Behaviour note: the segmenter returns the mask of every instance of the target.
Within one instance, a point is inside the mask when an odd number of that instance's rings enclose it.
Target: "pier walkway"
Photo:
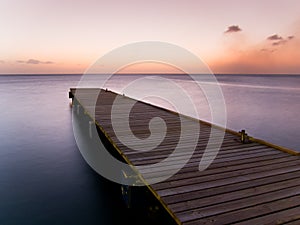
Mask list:
[[[191,225],[210,224],[290,224],[300,224],[300,158],[298,152],[273,145],[250,137],[249,143],[241,143],[240,134],[231,130],[219,128],[206,122],[186,117],[184,123],[199,124],[200,134],[196,149],[191,158],[180,171],[167,180],[146,186],[171,216],[177,224]],[[101,90],[96,106],[89,98],[92,89],[82,89],[80,97],[76,103],[80,105],[88,115],[96,115],[91,120],[95,121],[108,140],[118,151],[127,163],[133,166],[149,165],[159,162],[167,157],[174,151],[180,135],[180,121],[177,113],[142,102],[135,102],[130,115],[130,126],[135,136],[141,139],[146,138],[150,135],[149,130],[149,120],[154,117],[161,117],[165,122],[167,127],[166,136],[162,142],[152,151],[135,151],[124,145],[117,137],[112,126],[111,115],[112,105],[115,99],[119,94],[109,91]],[[206,170],[199,172],[199,162],[202,157],[212,129],[216,129],[220,132],[225,132],[223,142],[217,156]],[[118,104],[131,104],[134,100],[124,96],[124,101]],[[70,89],[70,98],[76,98],[75,89]],[[117,116],[121,118],[127,115],[120,109]],[[170,168],[180,162],[174,160],[169,163]],[[161,173],[169,168],[161,168]],[[148,171],[138,171],[146,175]],[[131,135],[124,131],[122,135]],[[186,142],[186,149],[190,147]],[[184,147],[181,154],[185,154]],[[146,146],[134,146],[142,148]],[[95,113],[90,111],[95,109]]]

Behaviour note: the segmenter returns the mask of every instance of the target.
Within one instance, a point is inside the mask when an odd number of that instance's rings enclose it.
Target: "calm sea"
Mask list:
[[[120,199],[119,192],[114,185],[99,176],[92,171],[82,158],[78,150],[73,136],[71,112],[68,96],[68,89],[75,86],[80,79],[78,75],[20,76],[14,75],[12,76],[0,76],[0,105],[1,109],[0,126],[0,224],[116,224],[125,223],[124,215],[124,207]],[[235,130],[245,129],[250,135],[287,147],[299,150],[300,142],[299,136],[300,128],[300,76],[290,75],[267,75],[263,76],[253,75],[217,75],[222,89],[227,107],[228,127]],[[133,76],[128,76],[119,77],[111,87],[117,91],[121,84],[130,80]],[[188,85],[183,77],[173,75],[172,77],[183,84]],[[209,121],[209,117],[204,111],[202,118]]]

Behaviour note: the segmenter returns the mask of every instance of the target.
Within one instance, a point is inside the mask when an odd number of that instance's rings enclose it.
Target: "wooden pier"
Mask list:
[[[298,152],[264,142],[253,138],[247,143],[241,143],[239,133],[227,129],[223,129],[205,122],[186,117],[185,123],[197,123],[200,127],[200,133],[197,147],[188,163],[176,174],[165,181],[147,186],[152,195],[170,215],[173,219],[175,224],[193,225],[206,224],[290,224],[300,224],[300,158]],[[113,129],[110,115],[113,102],[118,94],[105,90],[101,90],[96,106],[89,98],[92,89],[81,89],[80,99],[76,99],[75,89],[70,89],[70,96],[76,103],[81,105],[87,115],[91,116],[107,139],[128,164],[134,166],[147,165],[159,162],[173,152],[180,134],[180,122],[177,113],[142,102],[136,102],[130,115],[130,126],[136,136],[140,138],[147,138],[149,134],[149,120],[155,116],[163,118],[167,126],[167,134],[164,140],[152,151],[145,152],[135,151],[124,145],[117,137]],[[213,128],[221,132],[225,132],[222,145],[217,156],[209,167],[203,171],[199,171],[198,167],[209,138],[210,133]],[[123,96],[124,100],[123,104],[131,104],[132,99]],[[122,110],[118,116],[122,118]],[[174,159],[173,164],[179,163]],[[188,142],[185,148],[189,148]],[[182,154],[186,154],[183,148]],[[140,171],[144,174],[148,171]],[[90,111],[95,109],[95,113]],[[122,135],[127,135],[125,131]]]

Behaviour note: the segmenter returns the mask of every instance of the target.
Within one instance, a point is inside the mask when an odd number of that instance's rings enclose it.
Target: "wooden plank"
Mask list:
[[[175,166],[179,164],[179,165],[185,162],[184,158],[180,157],[178,159],[164,164],[160,171],[157,175],[161,174],[165,171],[169,171],[171,169]],[[199,161],[197,160],[194,164],[193,162],[193,166],[195,174],[195,175],[202,176],[201,171],[198,172],[197,170],[198,170]],[[147,173],[151,173],[153,174],[151,169],[140,169],[141,174],[146,175]],[[267,165],[263,167],[265,169],[267,168],[274,169],[272,168],[277,168],[281,165],[278,164],[274,164],[276,165]],[[257,166],[256,168],[250,169],[253,171],[260,170],[263,168],[262,167],[258,168]],[[261,153],[259,153],[251,155],[254,157],[257,157]],[[225,176],[229,174],[230,173],[222,173],[221,177],[222,176]],[[224,161],[224,158],[222,158],[221,161]],[[215,159],[217,161],[218,159],[219,158]],[[239,171],[234,171],[237,172],[241,172]],[[300,161],[296,162],[299,163],[299,162]],[[246,170],[245,173],[247,173]],[[197,179],[197,177],[194,178]],[[238,174],[241,175],[243,174]],[[228,159],[230,159],[229,157]],[[188,165],[190,165],[189,163]],[[155,177],[155,174],[154,175]]]
[[[220,151],[217,156],[216,159],[220,160],[221,159],[230,158],[233,156],[254,156],[256,152],[257,153],[261,154],[262,152],[266,154],[267,150],[264,146],[257,146],[250,148],[246,148],[242,151],[239,149],[233,149],[232,151],[228,151],[224,152]],[[164,152],[164,154],[159,154],[159,152],[155,152],[154,154],[148,154],[144,156],[139,156],[143,153],[136,152],[138,153],[127,154],[130,160],[136,165],[151,164],[161,160],[164,159],[170,155]],[[194,163],[199,163],[200,160],[203,156],[203,152],[196,152],[192,157],[188,165],[190,165]],[[182,152],[172,155],[174,156],[173,160],[175,161],[186,155],[188,153]],[[212,152],[211,154],[207,154],[206,156],[212,155]]]
[[[254,188],[258,186],[271,184],[276,185],[277,182],[281,182],[286,181],[292,179],[299,178],[300,174],[300,170],[295,172],[290,173],[290,172],[280,174],[276,176],[262,177],[263,178],[253,179],[237,183],[234,183],[226,185],[218,186],[210,188],[203,189],[191,192],[182,193],[179,195],[173,195],[162,197],[163,200],[169,204],[171,204],[182,201],[188,201],[198,197],[199,196],[201,196],[201,198],[210,197],[215,195],[219,195],[225,193],[232,192],[236,191],[250,188]]]
[[[247,225],[260,224],[265,224],[263,225],[272,224],[282,224],[291,221],[298,225],[296,222],[298,222],[300,218],[300,204],[299,206],[300,195],[290,197],[281,199],[267,203],[262,204],[230,212],[230,213],[218,215],[218,216],[209,217],[195,221],[187,222],[182,224],[186,225],[211,224],[217,225],[218,224],[238,224],[242,225],[249,224]]]
[[[205,207],[213,205],[221,204],[235,200],[246,198],[271,192],[280,190],[283,191],[288,188],[296,186],[300,187],[300,177],[298,177],[293,179],[281,181],[274,183],[258,186],[253,187],[246,189],[242,189],[234,191],[211,196],[205,198],[201,196],[194,196],[193,200],[186,201],[182,201],[178,197],[178,202],[173,203],[171,204],[168,202],[169,207],[171,208],[173,212],[179,212],[191,210],[199,208],[199,209]]]
[[[198,177],[196,177],[185,179],[181,179],[170,181],[163,182],[155,185],[156,190],[168,189],[187,186],[196,185],[200,184],[200,183],[218,180],[233,178],[243,176],[249,176],[252,174],[263,172],[268,169],[273,170],[279,169],[282,168],[295,166],[299,165],[299,161],[297,159],[296,161],[292,161],[275,164],[270,165],[266,165],[258,167],[254,167],[238,170],[237,171],[233,170],[233,171],[217,173],[212,175],[212,174],[205,175],[205,174],[202,176],[200,171]],[[140,172],[144,175],[143,171]]]
[[[277,152],[269,151],[269,149],[264,147],[258,147],[254,149],[251,149],[254,151],[248,151],[245,149],[246,151],[239,151],[236,153],[233,152],[233,154],[230,152],[219,152],[214,162],[213,163],[215,164],[228,161],[228,158],[232,159],[229,161],[239,160],[247,158],[249,158],[249,159],[254,157],[267,156],[271,154],[275,156],[279,154],[284,155],[279,152]],[[153,152],[137,153],[128,154],[129,158],[134,161],[138,162],[140,161],[144,161],[144,162],[149,159],[149,163],[151,159],[161,159],[165,158],[166,155],[171,153],[173,151],[168,151],[162,153],[165,154],[161,157],[156,154],[160,153],[154,152],[153,155],[151,153]],[[199,162],[202,157],[203,150],[202,152],[196,151],[193,156],[191,160],[192,160],[191,163],[196,160]],[[186,155],[185,154],[184,150],[182,153],[177,154],[178,156],[182,155]],[[145,157],[145,160],[142,159]],[[207,157],[209,154],[208,152]],[[141,155],[141,157],[138,156]]]
[[[179,172],[175,175],[177,180],[178,179],[177,175],[181,173],[182,178],[189,178],[196,177],[200,175],[203,175],[205,173],[212,173],[214,169],[218,168],[223,172],[225,172],[231,170],[226,168],[230,168],[232,166],[246,165],[249,163],[264,161],[270,159],[274,158],[274,159],[287,157],[289,156],[281,155],[282,154],[275,155],[271,155],[271,154],[267,156],[264,155],[260,157],[248,158],[245,155],[245,159],[240,158],[236,160],[232,161],[231,162],[229,157],[228,160],[222,160],[222,162],[217,162],[220,160],[216,159],[216,162],[211,165],[208,170],[202,172],[203,174],[198,174],[198,166],[200,159],[198,160],[193,160],[193,159]],[[164,172],[168,173],[167,167],[161,170],[162,175]],[[173,163],[176,164],[176,161]]]
[[[284,163],[295,160],[291,157],[285,157],[281,158],[273,158],[269,160],[257,161],[251,163],[234,165],[235,166],[221,167],[220,167],[212,169],[208,169],[204,171],[198,172],[198,176],[211,176],[217,174],[225,173],[226,172],[237,171],[250,168],[259,167],[261,166],[275,164]],[[195,171],[194,173],[188,172],[190,173],[179,173],[175,174],[172,178],[170,178],[165,182],[170,182],[178,180],[189,179],[193,179]]]
[[[190,211],[187,211],[176,214],[182,222],[190,225],[195,224],[206,224],[210,223],[215,224],[230,224],[256,216],[265,215],[269,213],[278,211],[293,207],[300,206],[300,185],[295,187],[288,188],[283,191],[280,190],[255,196],[251,196],[246,198],[223,203],[222,205],[205,207]],[[191,223],[187,223],[185,222],[191,221]]]
[[[219,166],[211,166],[206,170],[201,172],[202,175],[213,175],[215,171],[216,172],[226,172],[234,170],[235,166],[238,170],[238,168],[249,168],[256,164],[257,163],[262,163],[267,162],[270,160],[280,160],[280,162],[286,161],[290,161],[291,159],[290,157],[286,156],[276,155],[278,156],[261,157],[260,157],[259,161],[258,158],[253,158],[252,161],[247,161],[247,163],[243,163],[238,161],[234,161],[237,163],[233,164],[234,163],[230,162],[232,164],[214,164]],[[177,173],[172,177],[167,180],[168,182],[170,181],[184,179],[193,179],[193,177],[196,177],[200,175],[197,171],[195,172],[195,168],[191,167],[189,167],[189,164],[186,166]],[[198,168],[196,168],[196,170],[198,170]]]
[[[299,165],[295,165],[297,166],[289,166],[276,169],[270,171],[266,171],[255,173],[250,174],[243,176],[239,176],[215,180],[208,182],[198,183],[198,185],[193,184],[189,185],[185,185],[174,187],[170,186],[168,187],[163,187],[163,189],[159,189],[161,183],[156,184],[152,185],[153,187],[157,192],[160,196],[167,196],[185,193],[191,192],[204,189],[232,184],[237,184],[240,182],[262,178],[273,176],[276,176],[280,174],[298,171],[300,171]]]
[[[159,148],[155,149],[150,152],[146,153],[136,152],[138,151],[132,151],[129,149],[125,151],[128,156],[133,160],[136,159],[136,162],[141,161],[149,160],[159,158],[157,159],[164,158],[164,155],[168,155],[171,150],[171,152],[175,149],[170,149],[170,147],[165,145],[163,142],[159,147]],[[248,145],[243,147],[242,150],[240,146],[226,147],[221,146],[221,148],[218,153],[218,156],[225,156],[228,154],[233,153],[237,154],[239,153],[243,154],[252,153],[249,151],[258,149],[261,151],[271,150],[261,145]],[[194,157],[203,153],[206,146],[206,143],[201,150],[199,147],[203,147],[198,145],[193,156],[194,159]],[[184,151],[177,154],[178,155],[182,154],[183,156],[186,152]]]
[[[155,188],[159,190],[172,187],[173,188],[179,186],[183,186],[200,183],[202,182],[206,182],[212,179],[216,180],[219,179],[239,176],[243,176],[248,175],[254,173],[263,172],[266,170],[273,170],[284,167],[291,166],[295,166],[299,165],[300,162],[297,160],[293,160],[295,161],[291,161],[282,163],[268,165],[264,165],[259,167],[246,168],[246,169],[234,171],[224,172],[213,174],[213,178],[207,171],[208,175],[206,175],[204,171],[202,176],[200,171],[195,173],[196,176],[186,178],[186,180],[183,176],[182,179],[168,182],[164,182],[159,184],[155,184]],[[141,171],[142,174],[146,174],[147,171],[142,170],[144,171]]]
[[[269,225],[277,223],[277,224],[294,225],[299,225],[300,223],[300,214],[299,216],[300,207],[297,207],[290,209],[280,212],[275,213],[275,215],[271,214],[267,215],[264,219],[266,225]],[[248,223],[243,223],[246,224],[250,224]]]

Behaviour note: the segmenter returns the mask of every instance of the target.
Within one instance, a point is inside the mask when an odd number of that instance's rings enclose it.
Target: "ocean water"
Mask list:
[[[92,171],[82,158],[74,140],[72,128],[71,109],[69,105],[68,92],[69,88],[76,85],[79,76],[0,76],[0,105],[1,109],[0,130],[0,225],[37,224],[115,224],[121,221],[123,207],[120,203],[118,196],[114,194],[114,187]]]
[[[228,122],[227,126],[232,129],[236,130],[245,129],[250,135],[270,142],[279,145],[298,151],[300,151],[300,141],[299,137],[300,127],[300,114],[298,113],[300,109],[300,76],[290,75],[263,75],[257,75],[239,76],[219,76],[218,79],[221,83],[227,107]]]
[[[125,211],[116,187],[92,171],[82,158],[75,142],[72,129],[71,109],[69,105],[68,93],[69,87],[75,87],[80,79],[79,75],[20,76],[0,76],[0,105],[1,109],[0,126],[0,224],[115,224],[126,223]],[[250,135],[290,148],[300,151],[300,141],[299,137],[300,127],[300,76],[290,75],[218,75],[217,77],[223,92],[227,110],[227,127],[236,130],[245,129]],[[134,80],[137,76],[126,75],[117,77],[108,85],[110,89],[121,92],[123,85]],[[193,83],[184,76],[168,76],[184,87],[188,88]],[[211,120],[210,113],[206,111],[207,105],[201,105],[203,96],[197,100],[204,120]],[[149,98],[148,101],[167,107],[172,107],[162,100]],[[157,80],[152,77],[148,77],[149,81],[158,86]]]

